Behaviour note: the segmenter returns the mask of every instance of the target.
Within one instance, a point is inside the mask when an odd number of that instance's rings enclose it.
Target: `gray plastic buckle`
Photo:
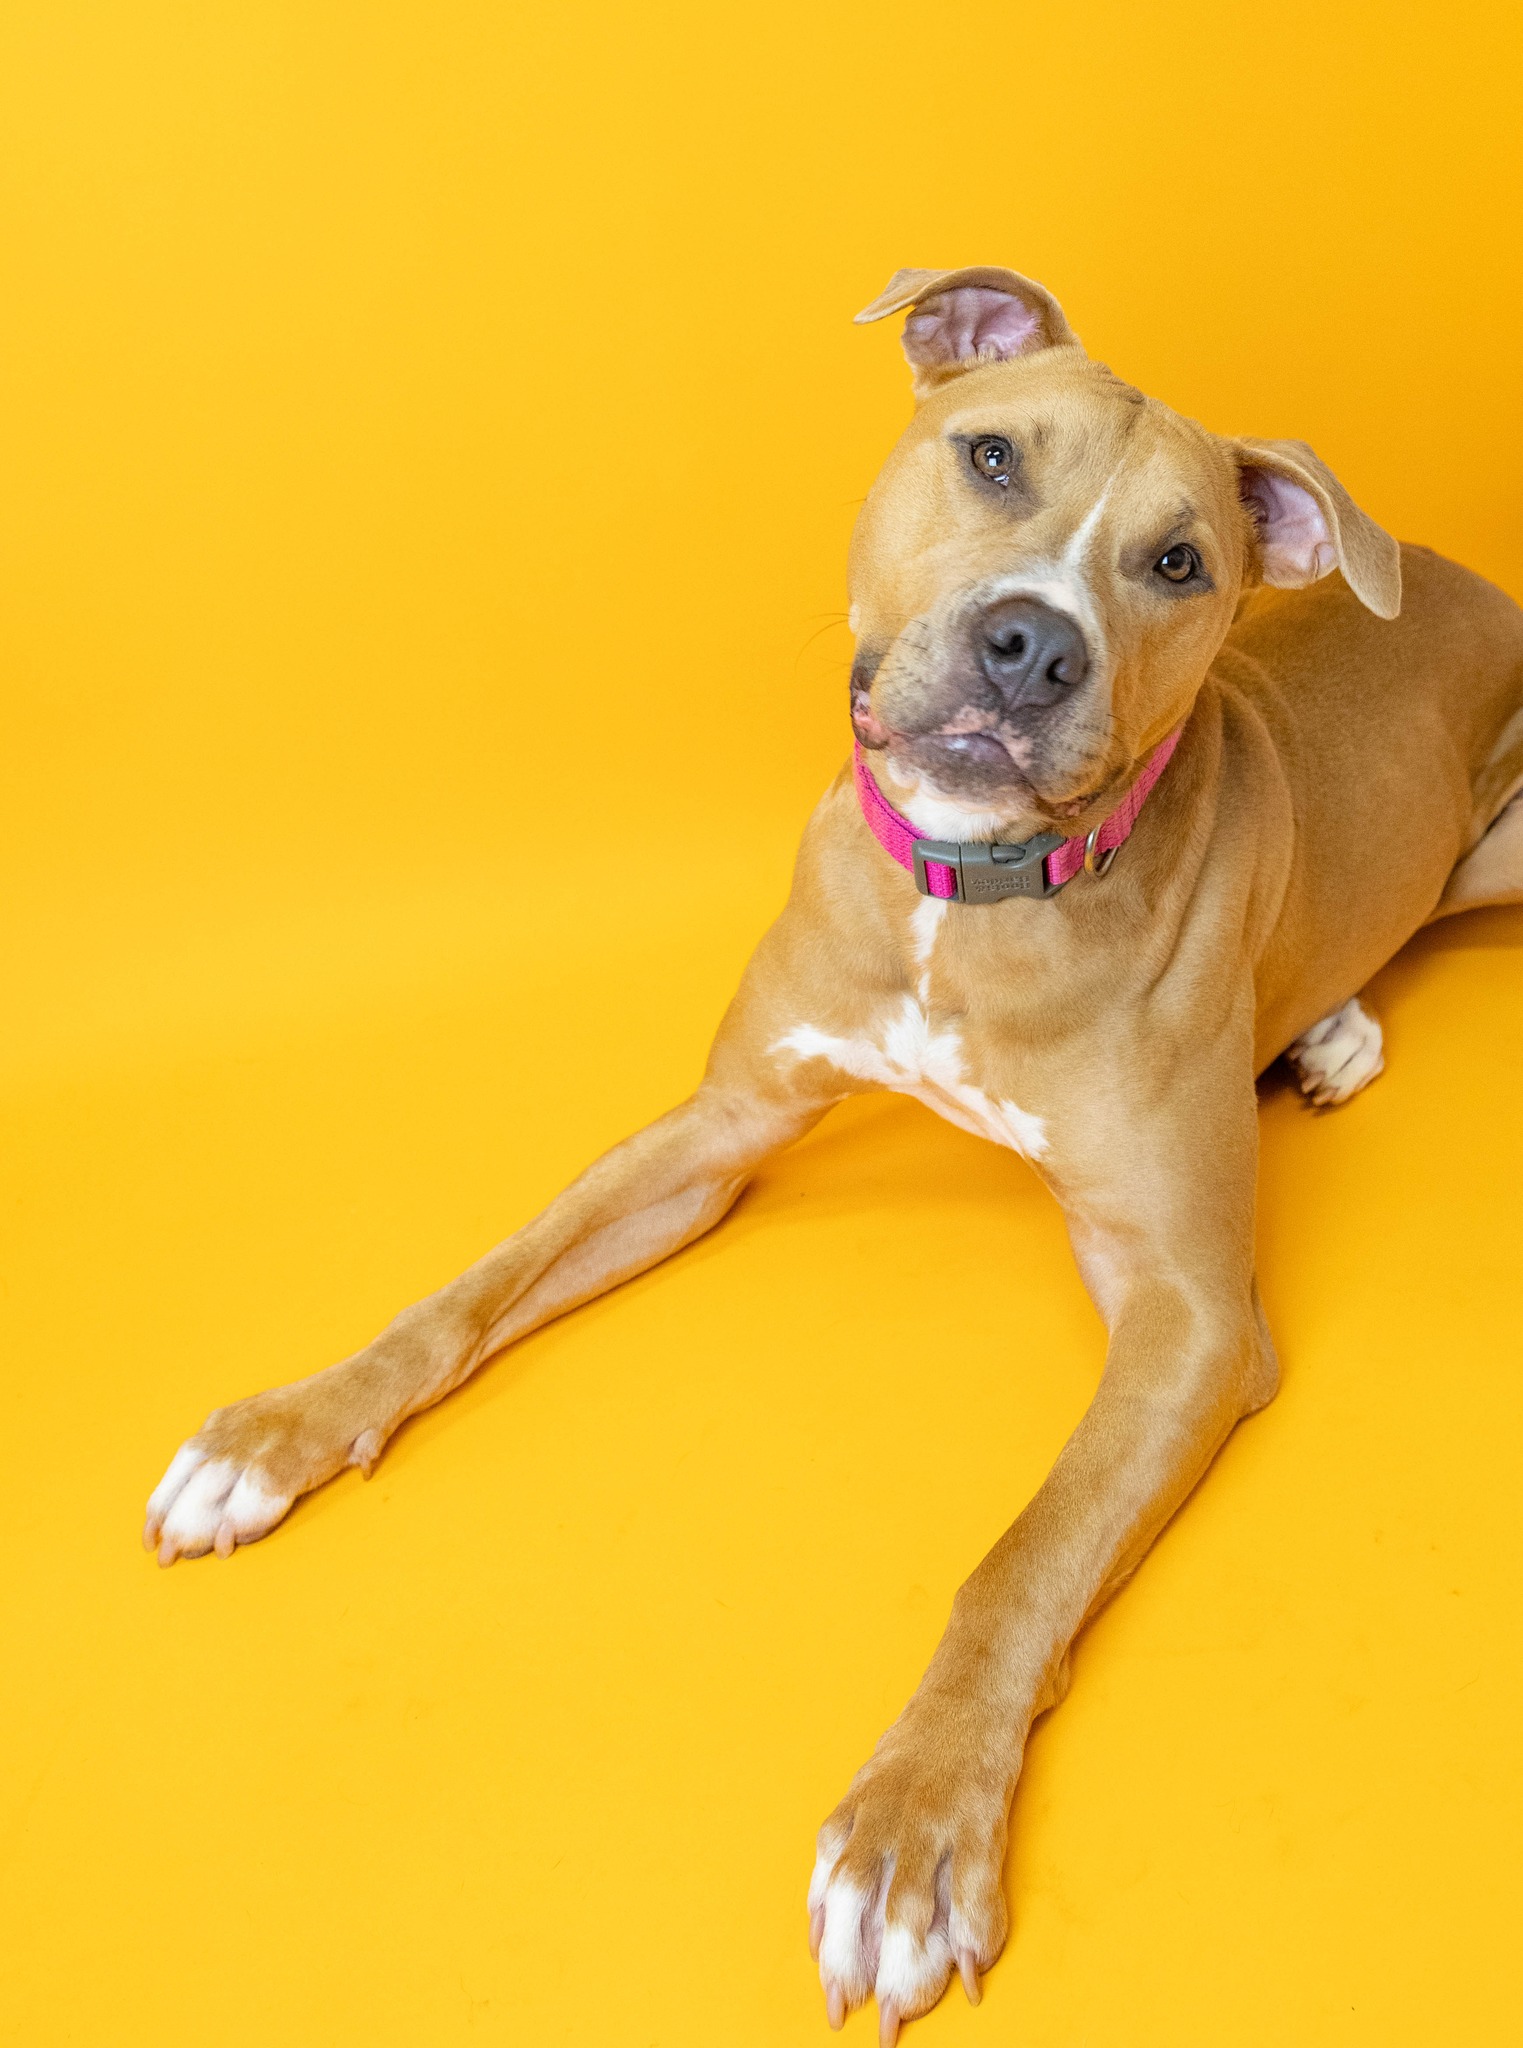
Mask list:
[[[916,839],[913,846],[913,870],[916,889],[923,895],[930,895],[925,863],[930,860],[951,868],[957,884],[953,901],[983,903],[1019,896],[1047,897],[1064,885],[1047,880],[1045,857],[1064,843],[1061,835],[1042,832],[1023,844],[987,844]]]

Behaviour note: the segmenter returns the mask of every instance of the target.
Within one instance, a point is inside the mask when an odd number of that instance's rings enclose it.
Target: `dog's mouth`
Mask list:
[[[992,711],[969,707],[934,728],[916,733],[890,726],[872,708],[870,690],[852,687],[851,711],[854,734],[864,749],[886,752],[890,762],[942,800],[977,810],[1018,810],[1058,825],[1082,814],[1103,794],[1103,786],[1064,796],[1046,794],[1032,775],[1034,747],[1030,734],[1016,731]]]

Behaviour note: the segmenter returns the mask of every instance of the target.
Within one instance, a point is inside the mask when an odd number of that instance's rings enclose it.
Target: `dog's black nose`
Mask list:
[[[1083,682],[1090,667],[1083,633],[1072,619],[1036,598],[1015,596],[993,603],[978,618],[973,628],[976,654],[981,669],[1008,709],[1039,708],[1052,704]]]

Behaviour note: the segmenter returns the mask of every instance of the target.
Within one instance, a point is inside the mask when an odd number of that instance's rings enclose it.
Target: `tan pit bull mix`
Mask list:
[[[398,1424],[455,1388],[504,1345],[679,1250],[721,1219],[756,1168],[851,1092],[889,1087],[1027,1156],[1062,1205],[1083,1277],[1110,1331],[1098,1393],[1037,1494],[961,1589],[923,1682],[821,1829],[808,1913],[831,2025],[875,1993],[885,2044],[959,1973],[971,1999],[1006,1938],[1001,1876],[1009,1809],[1031,1722],[1062,1696],[1075,1632],[1128,1577],[1238,1421],[1272,1397],[1278,1372],[1254,1276],[1257,1073],[1286,1049],[1315,1100],[1341,1102],[1380,1071],[1380,1031],[1355,994],[1425,920],[1472,905],[1523,900],[1523,621],[1523,612],[1477,576],[1381,532],[1304,444],[1217,438],[1088,358],[1050,294],[1012,271],[901,272],[860,320],[904,311],[918,409],[863,506],[851,551],[852,717],[860,751],[810,819],[787,906],[750,963],[694,1096],[602,1158],[540,1216],[345,1362],[216,1412],[174,1458],[148,1509],[146,1539],[163,1563],[263,1537],[299,1497],[351,1464],[371,1470]]]

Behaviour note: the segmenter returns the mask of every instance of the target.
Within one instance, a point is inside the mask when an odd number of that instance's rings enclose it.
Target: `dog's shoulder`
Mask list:
[[[1403,586],[1401,611],[1392,619],[1380,619],[1362,605],[1337,571],[1305,589],[1255,588],[1245,594],[1224,645],[1276,689],[1296,692],[1303,683],[1324,692],[1400,689],[1403,678],[1420,690],[1479,687],[1484,695],[1486,676],[1512,676],[1523,659],[1523,612],[1509,595],[1480,575],[1426,547],[1405,543],[1401,550]]]

